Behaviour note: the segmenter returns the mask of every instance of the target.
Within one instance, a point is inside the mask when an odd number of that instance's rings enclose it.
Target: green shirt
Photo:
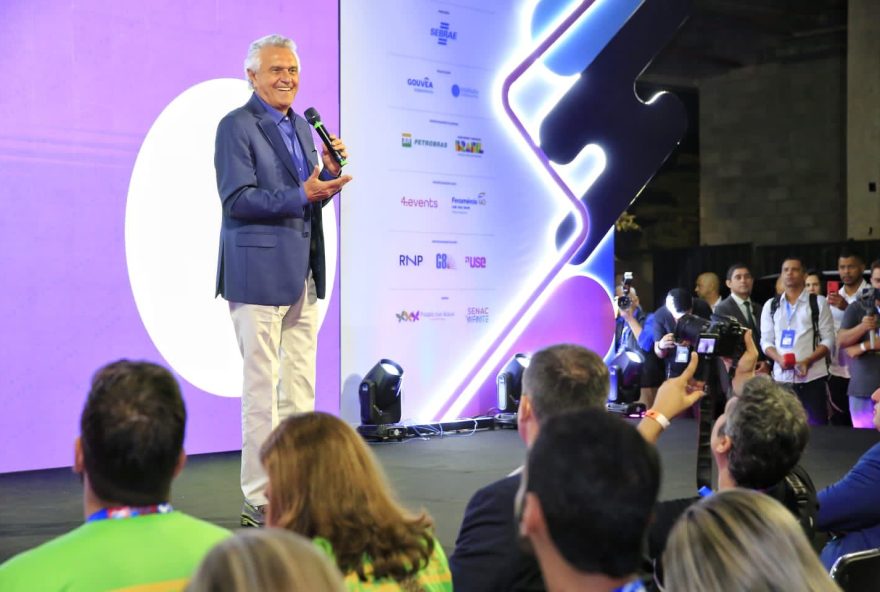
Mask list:
[[[415,575],[415,581],[423,592],[452,592],[453,588],[451,575],[446,556],[439,542],[435,538],[433,552],[427,565]],[[345,586],[349,592],[398,592],[403,590],[399,583],[389,577],[376,581],[372,576],[372,562],[366,557],[363,562],[363,569],[367,579],[366,583],[359,580],[358,574],[354,571],[343,574]],[[335,556],[330,542],[323,538],[315,538],[313,542],[335,562]]]
[[[219,541],[231,535],[230,531],[179,512],[174,511],[166,514],[154,514],[122,519],[107,519],[85,523],[68,533],[12,558],[0,566],[0,589],[4,592],[52,592],[56,591],[75,592],[138,589],[152,592],[182,590],[207,552]]]

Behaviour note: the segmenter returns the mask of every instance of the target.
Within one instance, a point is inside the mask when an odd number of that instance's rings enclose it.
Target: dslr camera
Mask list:
[[[620,310],[627,310],[632,304],[632,300],[630,296],[630,292],[633,279],[633,272],[625,272],[622,285],[622,295],[617,298],[617,305]]]
[[[674,333],[676,343],[687,346],[696,351],[701,358],[725,357],[737,360],[745,353],[745,344],[744,339],[745,329],[734,317],[722,315],[712,315],[710,320],[690,314],[685,314],[677,322]]]

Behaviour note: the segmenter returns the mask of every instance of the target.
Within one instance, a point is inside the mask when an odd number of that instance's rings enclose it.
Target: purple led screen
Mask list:
[[[199,202],[195,210],[187,204],[188,189],[199,180],[180,175],[180,194],[173,191],[176,180],[161,174],[171,158],[168,128],[189,134],[187,125],[175,127],[175,121],[196,122],[200,100],[217,113],[225,102],[247,96],[246,87],[224,96],[223,90],[243,79],[242,63],[249,41],[275,31],[296,39],[304,68],[294,109],[317,106],[330,130],[338,129],[337,2],[144,2],[6,0],[0,21],[0,76],[7,83],[0,97],[0,181],[3,215],[0,219],[0,312],[3,327],[0,375],[3,409],[0,419],[0,473],[69,465],[80,413],[93,371],[106,362],[121,358],[144,359],[174,367],[181,380],[189,416],[186,445],[188,453],[237,449],[240,445],[239,398],[212,394],[193,384],[166,356],[193,357],[193,375],[210,382],[213,361],[199,358],[203,351],[186,351],[190,333],[202,330],[200,324],[175,321],[162,346],[142,318],[149,302],[157,301],[150,314],[161,323],[163,307],[178,297],[172,288],[150,283],[164,267],[208,280],[182,289],[174,319],[205,319],[187,289],[210,306],[223,305],[213,300],[214,259],[191,270],[184,267],[191,252],[217,251],[217,237],[210,223],[187,218],[200,208],[208,208],[219,224],[219,203]],[[338,271],[319,340],[318,409],[339,409],[339,308]],[[210,146],[214,132],[203,124],[210,138],[178,137],[180,145]],[[157,188],[165,188],[151,201],[144,198]],[[222,360],[214,361],[218,374],[226,369]],[[166,117],[164,131],[154,124]],[[138,216],[149,211],[149,225]],[[210,154],[199,155],[200,162],[209,162]]]

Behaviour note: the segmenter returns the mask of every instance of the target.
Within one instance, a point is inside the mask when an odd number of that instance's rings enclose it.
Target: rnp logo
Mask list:
[[[472,268],[486,269],[487,265],[486,257],[479,256],[466,256],[465,259],[466,265]]]
[[[421,265],[424,259],[422,255],[408,256],[410,255],[401,254],[403,255],[399,255],[399,266],[413,266],[417,267]]]
[[[454,269],[455,267],[453,258],[449,255],[445,253],[437,253],[435,259],[436,269]]]

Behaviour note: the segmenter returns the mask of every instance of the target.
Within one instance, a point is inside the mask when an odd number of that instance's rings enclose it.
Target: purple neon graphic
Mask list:
[[[557,260],[536,286],[533,292],[523,303],[487,349],[465,376],[456,392],[461,392],[463,387],[470,384],[494,355],[523,316],[549,286],[586,239],[589,227],[589,216],[585,205],[570,189],[551,165],[549,160],[541,148],[532,140],[525,127],[510,105],[510,91],[513,83],[554,45],[559,39],[589,8],[597,0],[590,0],[579,5],[539,44],[537,48],[515,67],[505,79],[502,89],[502,104],[507,115],[545,170],[564,193],[580,223],[580,230],[568,244],[567,248],[560,252]],[[455,398],[449,398],[439,409],[437,414],[444,418],[455,402]]]

